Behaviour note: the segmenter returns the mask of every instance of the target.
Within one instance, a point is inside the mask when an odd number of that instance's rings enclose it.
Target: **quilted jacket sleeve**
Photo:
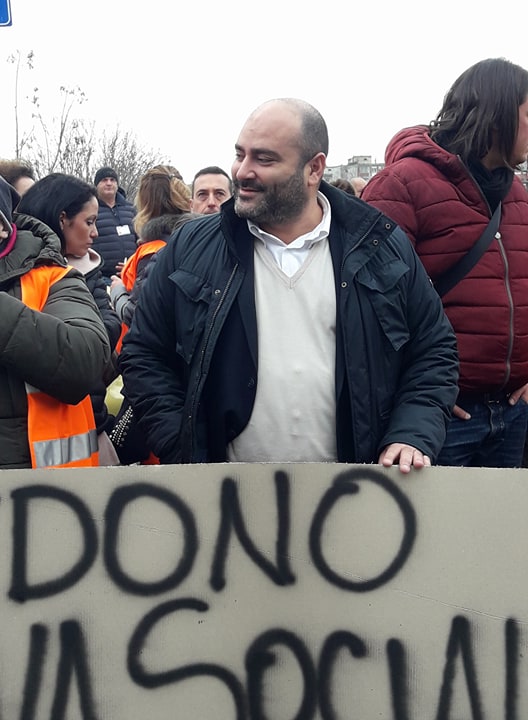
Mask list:
[[[61,401],[70,404],[77,404],[102,377],[103,370],[110,357],[108,336],[94,300],[84,281],[74,270],[51,287],[47,302],[41,312],[30,309],[16,298],[0,291],[0,363],[15,375]]]
[[[362,192],[361,199],[375,207],[395,222],[402,228],[413,245],[416,246],[417,234],[417,214],[404,177],[399,176],[397,172],[387,173],[382,170],[370,179]]]

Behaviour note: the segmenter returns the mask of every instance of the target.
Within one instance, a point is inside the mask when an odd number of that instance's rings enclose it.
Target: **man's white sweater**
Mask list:
[[[282,271],[262,241],[255,241],[255,294],[258,334],[258,379],[255,403],[249,424],[228,448],[228,460],[238,462],[315,462],[336,460],[335,405],[335,336],[336,308],[334,274],[328,242],[326,238],[312,244],[301,267],[290,277]]]

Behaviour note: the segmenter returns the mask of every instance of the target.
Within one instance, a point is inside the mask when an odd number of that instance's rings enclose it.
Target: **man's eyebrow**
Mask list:
[[[268,148],[263,147],[265,148],[254,148],[253,151],[254,154],[263,154],[268,155],[272,157],[279,158],[280,154],[277,152]]]
[[[265,155],[275,159],[280,159],[281,155],[278,152],[266,147],[253,147],[246,151],[239,147],[239,149],[246,154],[249,154],[253,156]]]

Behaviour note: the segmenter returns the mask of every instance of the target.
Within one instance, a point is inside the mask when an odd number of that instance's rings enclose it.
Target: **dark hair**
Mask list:
[[[300,165],[307,163],[312,157],[321,152],[327,156],[329,149],[329,141],[327,125],[324,119],[317,109],[305,101],[293,98],[286,98],[281,100],[296,109],[301,118],[301,128],[299,140],[300,158]]]
[[[342,178],[338,178],[335,180],[329,183],[350,195],[356,196],[357,194],[351,182]]]
[[[88,201],[93,197],[97,198],[97,192],[95,187],[74,176],[60,173],[52,173],[37,181],[23,196],[17,208],[18,212],[33,216],[47,225],[57,234],[61,242],[61,246],[64,253],[65,240],[60,224],[60,216],[63,211],[67,218],[71,219],[77,215]]]
[[[324,119],[317,109],[307,102],[297,98],[279,98],[267,101],[257,108],[256,112],[267,105],[275,103],[281,103],[287,106],[295,113],[299,116],[301,125],[297,139],[297,144],[299,151],[299,167],[303,167],[308,162],[316,155],[321,152],[328,156],[329,145],[328,130]]]
[[[430,123],[430,133],[433,140],[448,151],[461,157],[464,162],[478,161],[485,157],[495,143],[504,162],[508,165],[512,154],[518,130],[519,108],[528,98],[528,71],[503,58],[483,60],[468,68],[454,83],[446,95],[442,107],[435,120]]]
[[[194,187],[196,179],[201,176],[206,174],[221,175],[225,176],[228,180],[229,184],[229,189],[232,194],[233,190],[232,185],[232,180],[228,173],[218,166],[209,166],[201,169],[195,174],[192,183],[191,188],[191,192],[194,197]]]
[[[14,160],[0,159],[0,175],[9,183],[14,186],[18,180],[24,177],[30,178],[32,180],[36,180],[32,166],[28,163],[22,160]]]

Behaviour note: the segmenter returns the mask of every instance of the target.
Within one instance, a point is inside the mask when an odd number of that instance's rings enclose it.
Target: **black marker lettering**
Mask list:
[[[218,591],[225,587],[225,567],[230,538],[233,528],[244,550],[253,561],[276,585],[283,586],[294,583],[295,579],[290,567],[288,546],[290,529],[290,489],[287,474],[278,471],[275,475],[275,481],[277,504],[277,521],[276,564],[271,563],[267,557],[267,553],[260,552],[251,539],[244,523],[235,481],[227,477],[223,482],[221,496],[221,519],[211,573],[210,583],[212,588]]]
[[[192,598],[183,598],[162,603],[147,614],[140,622],[136,628],[129,642],[127,656],[127,665],[129,674],[132,680],[140,686],[150,689],[200,676],[213,677],[223,682],[230,691],[235,705],[237,720],[243,720],[247,717],[246,708],[246,700],[243,687],[235,675],[228,670],[219,665],[208,663],[197,663],[156,673],[150,673],[145,670],[141,661],[141,656],[149,634],[158,622],[170,614],[180,610],[193,610],[199,612],[206,612],[209,608],[205,602]]]
[[[393,638],[387,642],[387,652],[389,667],[393,714],[394,720],[409,720],[407,706],[407,669],[405,649],[401,641]]]
[[[332,705],[332,696],[331,689],[335,663],[338,653],[344,648],[348,649],[351,655],[355,658],[359,659],[364,658],[367,654],[367,649],[365,643],[356,635],[347,631],[336,631],[327,637],[322,649],[319,661],[318,684],[319,705],[321,713],[322,720],[338,720],[338,716]]]
[[[357,592],[367,592],[378,588],[390,581],[404,565],[411,551],[416,535],[416,518],[414,510],[410,502],[403,492],[383,474],[367,468],[363,468],[346,471],[336,478],[332,487],[325,493],[315,513],[310,531],[310,549],[313,561],[321,575],[330,583],[342,589]],[[358,481],[366,481],[376,484],[383,488],[394,500],[403,515],[404,532],[401,544],[393,560],[385,570],[378,576],[364,581],[355,581],[336,573],[330,568],[323,555],[321,544],[324,525],[335,504],[344,496],[354,495],[360,491]]]
[[[198,539],[196,525],[192,512],[182,500],[175,494],[161,487],[144,483],[137,484],[120,487],[113,493],[108,503],[105,514],[104,557],[107,570],[115,583],[126,592],[137,595],[148,596],[158,594],[176,588],[187,576],[191,570],[198,550]],[[145,582],[132,578],[124,572],[119,562],[117,549],[120,522],[123,512],[127,505],[141,497],[148,497],[156,499],[170,507],[178,516],[183,526],[183,552],[178,564],[171,574],[155,582]]]
[[[510,618],[506,621],[505,630],[506,670],[505,709],[505,720],[518,720],[517,708],[517,704],[519,688],[518,667],[519,657],[520,652],[519,645],[519,629],[515,620]]]
[[[63,720],[66,716],[69,692],[74,670],[76,675],[79,695],[81,715],[84,720],[97,720],[93,695],[91,685],[87,659],[87,653],[82,630],[76,621],[67,621],[60,624],[61,653],[57,673],[55,694],[51,711],[51,719],[56,720]]]
[[[21,487],[11,493],[14,503],[12,573],[12,582],[9,594],[10,598],[19,602],[44,598],[61,592],[73,586],[90,568],[97,554],[97,535],[95,525],[88,508],[77,496],[65,490],[55,487],[42,485]],[[83,534],[84,542],[83,552],[77,562],[61,577],[41,583],[30,585],[27,580],[28,512],[30,501],[36,499],[55,500],[70,508],[76,514]]]
[[[22,706],[20,716],[20,720],[33,720],[36,715],[37,703],[41,686],[43,665],[46,657],[48,633],[47,627],[41,624],[33,624],[30,630],[30,647],[28,663],[25,681]]]
[[[268,649],[274,645],[282,645],[291,650],[299,665],[303,678],[303,695],[299,710],[293,720],[310,720],[314,717],[317,705],[316,684],[316,671],[306,645],[293,633],[282,629],[271,629],[259,636],[248,649],[246,656],[246,666],[248,677],[248,695],[251,720],[266,720],[263,708],[264,701],[263,684],[263,677],[267,669],[275,663],[276,656]]]
[[[461,653],[472,716],[472,720],[483,720],[483,716],[471,644],[470,624],[466,618],[458,616],[453,619],[446,654],[446,661],[436,720],[447,720],[450,716],[452,694],[455,677],[455,665],[458,654]]]

